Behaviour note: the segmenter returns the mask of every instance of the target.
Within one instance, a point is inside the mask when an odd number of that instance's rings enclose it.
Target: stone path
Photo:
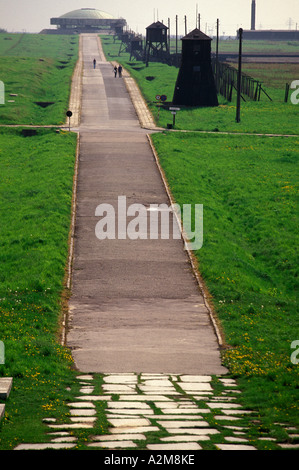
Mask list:
[[[14,450],[73,449],[78,446],[82,449],[115,450],[181,451],[218,450],[256,450],[257,441],[274,441],[266,433],[262,433],[252,441],[249,436],[251,426],[259,420],[253,411],[243,409],[238,400],[240,392],[235,381],[221,376],[217,377],[192,375],[155,374],[145,373],[137,374],[105,374],[100,392],[95,385],[95,379],[93,374],[78,375],[77,379],[80,384],[80,392],[73,401],[67,403],[69,410],[69,417],[63,422],[50,416],[43,421],[47,430],[48,442],[18,445]],[[103,403],[108,426],[103,433],[97,424],[97,406],[99,402]],[[298,436],[295,429],[288,429],[291,438]],[[283,448],[288,445],[276,443],[278,448]],[[83,437],[79,435],[82,430],[87,431]],[[293,448],[299,448],[292,444],[287,444]]]

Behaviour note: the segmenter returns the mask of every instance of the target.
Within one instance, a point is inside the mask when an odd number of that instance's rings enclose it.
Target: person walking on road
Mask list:
[[[96,59],[94,59],[93,62],[93,67],[95,70],[96,66]]]
[[[117,70],[117,66],[114,67],[114,73],[116,79],[118,68]]]
[[[119,78],[123,77],[122,76],[122,67],[123,66],[119,65],[118,70]]]

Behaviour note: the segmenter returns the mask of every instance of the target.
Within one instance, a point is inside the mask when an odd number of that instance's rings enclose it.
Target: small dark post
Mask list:
[[[241,27],[239,30],[239,56],[238,73],[237,92],[237,105],[236,122],[239,123],[240,121],[240,117],[241,97],[241,89],[242,69],[242,48],[243,30]]]
[[[178,15],[176,15],[176,54],[178,54]]]
[[[72,111],[68,110],[66,114],[69,119],[69,133],[70,131],[70,120],[72,115],[73,115]]]
[[[216,48],[216,83],[217,93],[219,89],[219,19],[217,19],[217,31]]]
[[[286,83],[285,94],[285,103],[289,102],[288,101],[289,94],[289,90],[290,88],[289,83]]]

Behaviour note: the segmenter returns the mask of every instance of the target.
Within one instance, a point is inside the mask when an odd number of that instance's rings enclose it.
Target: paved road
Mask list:
[[[128,204],[139,203],[147,206],[169,202],[145,132],[141,127],[123,80],[114,76],[111,64],[107,63],[99,50],[96,36],[83,35],[83,90],[80,132],[80,148],[72,287],[67,343],[72,349],[75,362],[80,371],[105,373],[136,372],[191,374],[226,374],[226,369],[222,367],[217,339],[181,240],[98,240],[95,234],[95,227],[100,218],[95,216],[96,207],[104,202],[117,207],[118,196],[126,196]],[[96,57],[97,67],[93,69],[92,62]]]

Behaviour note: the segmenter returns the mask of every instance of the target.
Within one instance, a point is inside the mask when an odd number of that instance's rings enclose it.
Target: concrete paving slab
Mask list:
[[[93,425],[96,421],[97,418],[95,417],[85,417],[79,416],[81,417],[70,417],[70,421],[72,421],[74,423],[78,423],[89,424],[89,423]]]
[[[195,427],[193,428],[203,427],[207,427],[209,426],[207,422],[203,421],[193,420],[180,420],[168,421],[159,420],[157,423],[168,430],[172,428],[190,428]],[[163,420],[163,415],[162,418]]]
[[[124,416],[125,415],[130,415],[132,416],[137,415],[137,417],[143,416],[147,416],[151,417],[154,415],[154,411],[151,409],[119,409],[117,410],[106,410],[108,414],[107,416],[111,415],[111,417],[119,417],[122,415],[123,418]],[[117,416],[116,414],[117,412]]]
[[[158,414],[160,415],[156,415],[150,416],[151,419],[155,419],[172,420],[176,420],[179,418],[183,418],[187,420],[195,420],[202,419],[204,418],[200,415],[198,414],[190,415],[192,414],[186,415],[180,415],[166,414],[162,414],[164,415]]]
[[[104,385],[102,386],[104,393],[114,393],[119,394],[117,393],[122,393],[122,394],[126,392],[130,394],[132,394],[135,389],[133,384],[131,387],[130,385],[114,384],[110,384],[108,385]]]
[[[226,436],[224,437],[225,441],[231,442],[244,443],[248,443],[248,440],[247,439],[236,436]]]
[[[88,447],[98,447],[110,449],[127,448],[136,448],[137,446],[137,444],[132,441],[116,441],[118,440],[114,441],[96,442],[88,444]]]
[[[76,397],[77,400],[88,401],[86,402],[102,401],[106,401],[111,399],[111,396],[105,395],[87,395],[85,396],[84,395]]]
[[[42,443],[38,444],[21,444],[17,446],[14,450],[20,451],[24,451],[29,450],[29,451],[36,450],[48,450],[46,449],[56,450],[69,449],[74,448],[76,444],[64,443]]]
[[[218,402],[214,403],[208,402],[207,404],[210,408],[215,409],[230,409],[239,408],[243,407],[239,404],[233,403],[224,403]]]
[[[129,402],[121,401],[109,401],[107,405],[108,409],[114,410],[127,409],[150,410],[150,406],[146,403],[138,402],[127,401]]]
[[[203,436],[210,435],[219,434],[219,431],[215,429],[211,428],[201,428],[203,429],[197,428],[170,428],[171,427],[167,428],[167,433],[177,435],[181,434],[188,435],[199,435],[197,436],[205,435]]]
[[[49,428],[54,429],[58,429],[56,430],[63,429],[89,429],[93,428],[93,423],[87,422],[89,423],[84,423],[80,422],[82,423],[74,423],[56,424],[48,425]]]
[[[210,383],[206,382],[196,382],[192,383],[184,382],[180,382],[179,385],[185,392],[195,392],[208,391],[212,390]]]
[[[0,380],[0,399],[5,400],[8,398],[11,391],[13,380],[13,378],[11,377],[1,377]]]
[[[131,401],[140,402],[144,401],[151,402],[151,401],[156,402],[172,402],[172,400],[168,397],[160,395],[120,395],[119,397],[119,401]]]
[[[166,413],[170,416],[172,416],[172,419],[177,419],[177,416],[183,415],[185,419],[185,415],[194,415],[194,416],[209,413],[209,410],[205,409],[201,409],[197,408],[193,409],[187,409],[172,408],[168,409],[164,409],[164,413]],[[164,414],[162,415],[163,419],[164,419]]]
[[[0,420],[4,417],[5,411],[5,406],[4,404],[0,404]]]
[[[96,410],[94,409],[71,409],[70,412],[71,416],[81,416],[79,417],[88,416],[95,416],[96,414]]]
[[[111,413],[107,414],[107,418],[120,419],[128,418],[139,419],[139,418],[149,416],[151,419],[153,415],[153,414],[148,413],[148,415],[146,412],[137,414],[135,413],[123,413],[123,414],[118,412],[113,413],[109,412]],[[133,410],[128,410],[131,411]]]
[[[126,427],[131,427],[146,426],[151,424],[151,423],[148,419],[144,418],[133,418],[129,417],[125,418],[111,418],[108,416],[107,418],[108,422],[114,426],[115,428]]]
[[[103,378],[103,380],[105,383],[114,384],[137,384],[137,377],[134,375],[111,375]]]
[[[95,409],[95,407],[94,403],[90,402],[70,402],[72,403],[67,403],[68,406],[72,408],[83,409],[89,408],[90,409]]]
[[[68,437],[58,437],[51,440],[52,443],[64,443],[73,442],[77,442],[77,438],[75,437],[70,436]]]
[[[135,440],[146,440],[146,436],[143,434],[129,434],[127,435],[123,433],[121,434],[113,434],[113,440],[114,441],[118,441],[118,440],[122,441]],[[97,436],[93,436],[92,439],[94,441],[110,441],[112,440],[112,436],[110,435],[101,435]]]
[[[163,444],[153,444],[147,445],[147,449],[152,450],[158,451],[163,450],[167,451],[174,450],[180,451],[181,450],[201,450],[202,448],[199,444],[192,442],[188,443],[183,443]]]
[[[124,433],[135,434],[151,432],[155,432],[160,430],[159,427],[155,426],[138,426],[134,427],[126,426],[128,427],[123,426],[125,427],[110,428],[108,429],[109,433],[114,434]],[[113,440],[113,435],[112,438]]]
[[[192,435],[185,436],[179,435],[181,436],[173,436],[161,438],[161,442],[190,442],[207,441],[211,439],[209,438],[211,437],[202,435],[203,436],[190,436]]]
[[[211,382],[212,378],[210,375],[181,375],[179,379],[183,382],[191,383],[198,382]]]
[[[220,450],[239,451],[245,451],[256,450],[255,447],[249,445],[235,444],[215,444],[218,449]]]

